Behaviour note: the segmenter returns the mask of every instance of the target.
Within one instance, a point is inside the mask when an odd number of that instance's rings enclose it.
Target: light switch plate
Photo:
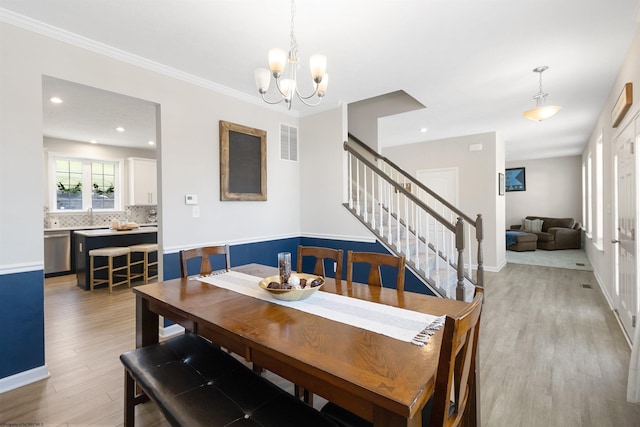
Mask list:
[[[200,216],[200,207],[196,205],[192,207],[192,217],[195,218],[199,218]]]
[[[185,195],[185,204],[190,205],[197,205],[198,203],[198,196],[196,195]]]

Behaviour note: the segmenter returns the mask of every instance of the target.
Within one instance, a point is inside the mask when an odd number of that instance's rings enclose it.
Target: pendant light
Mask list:
[[[548,94],[542,91],[542,73],[549,68],[546,66],[541,66],[534,69],[532,72],[539,73],[539,92],[532,97],[536,100],[536,108],[531,109],[523,112],[523,116],[528,119],[535,121],[541,121],[549,118],[555,115],[562,108],[558,106],[549,106],[545,105],[545,99]]]

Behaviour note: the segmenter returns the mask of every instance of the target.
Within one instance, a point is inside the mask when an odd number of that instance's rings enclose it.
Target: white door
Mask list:
[[[640,141],[640,132],[634,132],[634,123],[632,120],[615,139],[615,157],[616,185],[614,191],[614,204],[616,211],[614,226],[614,236],[613,243],[617,243],[618,248],[617,253],[616,271],[615,304],[621,321],[629,337],[633,338],[633,317],[638,313],[638,243],[636,238],[637,226],[637,199],[636,154],[637,146]],[[640,119],[635,119],[636,125],[640,124]]]

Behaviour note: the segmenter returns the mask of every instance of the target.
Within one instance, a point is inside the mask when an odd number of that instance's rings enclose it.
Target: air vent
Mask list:
[[[280,124],[280,145],[281,159],[284,160],[298,161],[298,129],[294,127],[283,124]]]
[[[580,285],[582,288],[591,289],[592,289],[592,285],[590,284],[582,284]]]
[[[576,263],[576,266],[579,266],[583,267],[586,265],[583,263]]]

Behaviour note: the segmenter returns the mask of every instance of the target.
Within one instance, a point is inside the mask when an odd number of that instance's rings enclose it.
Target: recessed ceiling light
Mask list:
[[[115,129],[119,132],[124,132],[125,130],[123,127],[119,126]]]
[[[429,130],[425,127],[424,127],[420,129],[421,134],[422,133],[425,133]]]
[[[148,144],[151,145],[155,145],[155,142],[153,141],[148,141]]]
[[[91,144],[97,144],[97,140],[93,139],[89,141]]]
[[[63,103],[63,100],[60,98],[55,96],[50,98],[50,102],[55,104],[59,104]]]

